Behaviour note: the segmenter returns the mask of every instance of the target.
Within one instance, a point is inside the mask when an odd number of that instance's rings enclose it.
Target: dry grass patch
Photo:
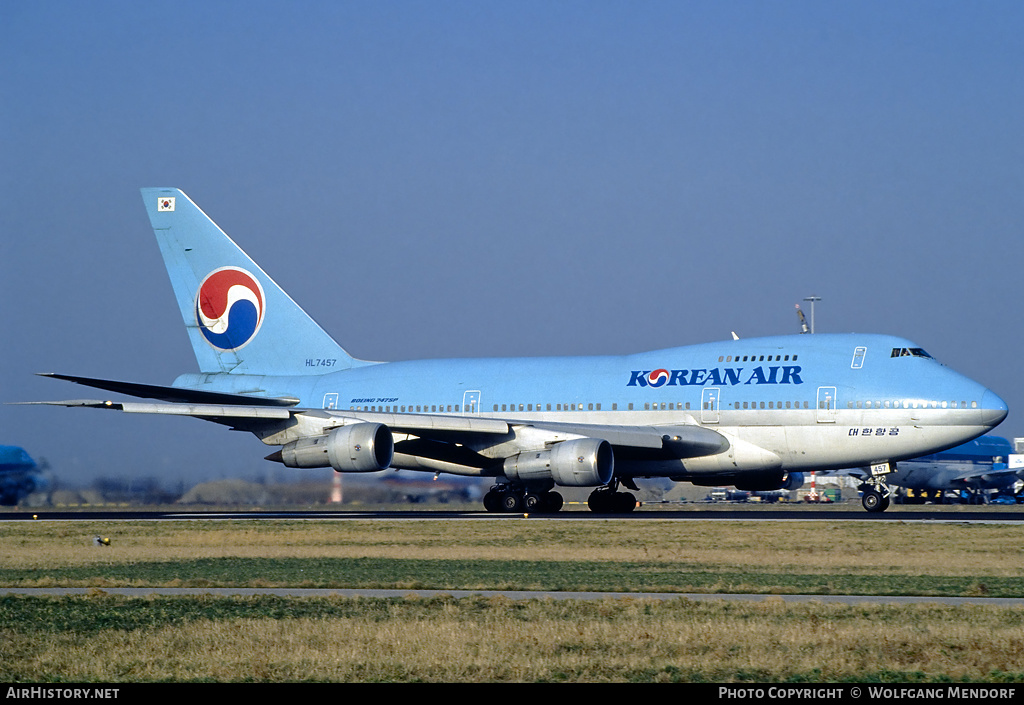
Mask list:
[[[290,558],[370,558],[460,560],[600,561],[605,562],[641,561],[743,571],[752,565],[799,572],[1024,577],[1024,548],[1019,540],[1019,527],[1000,525],[911,524],[845,521],[830,525],[817,522],[698,522],[656,521],[556,522],[523,520],[483,521],[321,522],[277,521],[179,522],[100,522],[0,524],[0,541],[4,547],[4,568],[42,568],[231,557]],[[110,536],[113,545],[101,549],[91,545],[93,535]]]
[[[170,680],[256,681],[365,681],[516,682],[553,681],[599,682],[687,680],[724,681],[954,680],[959,681],[1021,680],[1024,657],[1024,611],[978,607],[787,604],[778,599],[744,604],[615,600],[600,602],[511,601],[499,598],[380,601],[331,599],[323,601],[322,615],[287,618],[260,616],[259,602],[252,602],[252,616],[174,621],[147,628],[103,628],[85,633],[61,629],[41,640],[9,626],[0,631],[0,680],[107,682]],[[116,608],[116,601],[94,599],[94,609]]]

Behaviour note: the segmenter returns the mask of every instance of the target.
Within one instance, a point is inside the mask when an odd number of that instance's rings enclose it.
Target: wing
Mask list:
[[[1018,478],[1018,471],[1007,467],[1003,464],[995,464],[982,470],[975,469],[964,471],[949,480],[950,485],[955,488],[963,488],[992,487],[1001,481],[1009,482]]]
[[[392,435],[394,456],[380,468],[380,458],[354,467],[366,471],[389,467],[470,475],[493,476],[503,474],[506,461],[526,453],[544,453],[565,442],[592,439],[611,445],[618,457],[633,459],[681,459],[717,454],[729,449],[729,440],[715,431],[694,425],[650,426],[600,425],[490,418],[465,415],[407,414],[285,407],[283,400],[254,399],[241,395],[210,393],[73,377],[70,381],[123,391],[130,389],[153,398],[185,398],[191,401],[129,402],[83,399],[24,403],[113,410],[126,413],[189,416],[251,432],[267,444],[282,446],[282,450],[267,457],[294,467],[337,467],[333,458],[339,454],[354,454],[384,427]],[[223,403],[199,403],[194,400],[218,401]],[[348,462],[338,461],[348,471]]]

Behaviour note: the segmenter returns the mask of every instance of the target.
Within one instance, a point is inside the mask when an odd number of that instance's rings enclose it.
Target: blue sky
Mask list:
[[[45,370],[165,385],[195,365],[138,192],[144,185],[181,187],[351,353],[366,359],[622,353],[723,339],[798,332],[794,303],[816,294],[818,332],[881,332],[909,337],[945,363],[998,391],[1012,409],[999,434],[1024,436],[1019,289],[1024,210],[1024,6],[1015,2],[450,2],[49,2],[0,4],[0,198],[3,401],[88,397],[91,391],[32,375]],[[242,476],[275,472],[255,438],[189,419],[139,418],[90,411],[0,406],[1,443],[22,445],[71,479],[101,474]]]

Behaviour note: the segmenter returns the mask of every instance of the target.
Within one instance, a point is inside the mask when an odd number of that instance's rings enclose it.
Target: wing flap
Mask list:
[[[668,457],[681,458],[699,457],[723,452],[730,447],[730,442],[725,436],[711,429],[694,425],[652,426],[631,426],[536,422],[528,424],[537,428],[606,440],[614,447],[657,451],[662,450],[668,453]]]
[[[434,437],[438,435],[463,433],[504,435],[510,432],[510,423],[504,420],[471,416],[455,416],[420,414],[397,414],[377,412],[360,412],[356,413],[331,410],[310,410],[303,413],[317,415],[324,414],[333,418],[350,419],[354,421],[383,423],[397,433],[406,433],[423,437]]]

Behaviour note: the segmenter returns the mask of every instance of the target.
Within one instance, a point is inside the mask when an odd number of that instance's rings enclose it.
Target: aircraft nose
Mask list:
[[[992,391],[986,389],[982,397],[981,410],[981,417],[982,423],[990,428],[995,427],[1004,420],[1008,412],[1008,408],[1004,400]]]

